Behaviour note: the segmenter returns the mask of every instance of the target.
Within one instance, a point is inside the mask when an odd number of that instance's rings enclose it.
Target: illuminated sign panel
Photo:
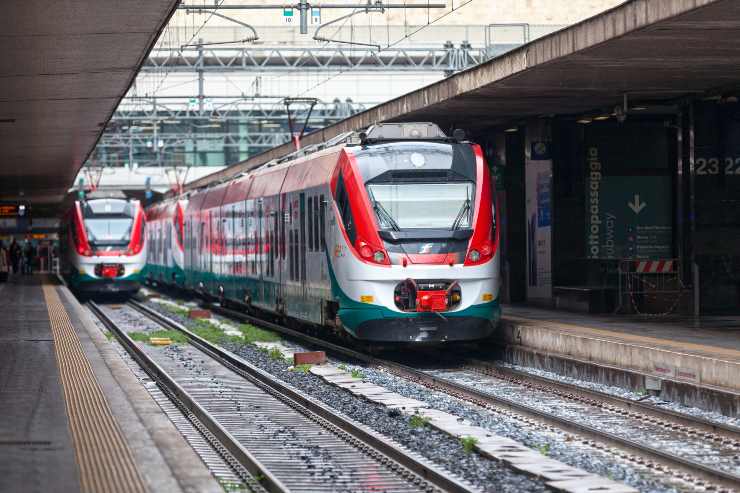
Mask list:
[[[18,216],[18,205],[3,204],[1,205],[0,206],[0,217]]]

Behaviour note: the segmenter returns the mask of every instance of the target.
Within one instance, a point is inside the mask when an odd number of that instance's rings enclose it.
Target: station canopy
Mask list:
[[[175,8],[176,0],[26,0],[4,2],[0,19],[0,155],[0,201],[56,202],[60,201],[99,138],[112,114],[134,79],[138,70]]]
[[[460,127],[474,132],[500,125],[508,125],[529,117],[570,114],[601,109],[606,112],[623,103],[625,93],[630,101],[666,102],[692,96],[717,97],[740,86],[740,0],[631,0],[584,21],[539,39],[496,58],[443,80],[360,113],[334,125],[308,135],[302,141],[304,146],[318,143],[347,131],[356,130],[381,121],[433,121],[445,129]],[[292,144],[286,144],[227,169],[194,182],[191,186],[201,186],[213,180],[222,180],[292,151]]]

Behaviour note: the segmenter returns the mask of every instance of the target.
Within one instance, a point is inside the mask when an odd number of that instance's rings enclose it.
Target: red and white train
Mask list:
[[[145,225],[145,217],[143,208],[138,200],[127,199],[121,192],[90,192],[84,200],[75,201],[62,218],[60,227],[61,273],[72,289],[81,294],[120,293],[131,295],[138,291],[146,264]]]
[[[447,136],[433,123],[377,124],[361,134],[353,133],[262,166],[228,182],[189,193],[184,210],[181,277],[167,272],[151,276],[159,267],[177,264],[177,260],[150,254],[154,251],[177,255],[175,233],[162,233],[159,222],[176,229],[181,198],[148,209],[149,278],[173,280],[182,286],[249,310],[265,312],[293,321],[337,331],[360,340],[376,342],[435,342],[476,340],[490,336],[500,316],[498,234],[490,173],[479,145]]]

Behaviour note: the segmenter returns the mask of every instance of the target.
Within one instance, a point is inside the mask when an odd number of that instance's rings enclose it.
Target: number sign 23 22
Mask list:
[[[725,175],[740,175],[740,157],[735,158],[727,157],[723,161],[717,158],[697,158],[695,162],[696,175],[717,175],[720,173],[720,169],[723,168]]]

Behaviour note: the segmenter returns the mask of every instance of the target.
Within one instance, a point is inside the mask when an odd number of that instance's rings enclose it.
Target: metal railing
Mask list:
[[[629,259],[621,259],[618,268],[619,304],[615,313],[631,313],[649,316],[665,316],[675,313],[686,291],[685,287],[681,279],[681,267],[679,259],[642,260]]]

